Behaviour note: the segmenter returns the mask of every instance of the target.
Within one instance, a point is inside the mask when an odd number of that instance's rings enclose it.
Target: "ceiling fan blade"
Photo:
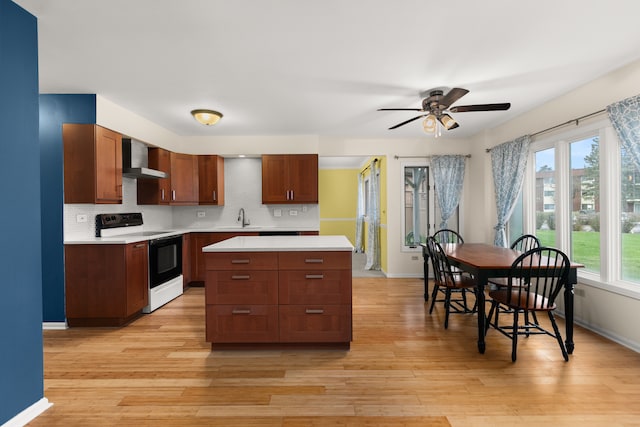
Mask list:
[[[429,114],[424,114],[412,118],[389,128],[389,130],[392,130],[411,122],[423,117],[427,116]]]
[[[509,110],[511,104],[509,103],[499,103],[495,104],[483,104],[462,106],[458,106],[450,108],[449,111],[454,113],[461,112],[487,111]]]
[[[376,111],[423,111],[422,109],[416,108],[381,108]]]
[[[454,103],[469,92],[467,89],[459,88],[453,88],[440,100],[439,104],[444,106],[444,109],[448,108],[452,104]]]

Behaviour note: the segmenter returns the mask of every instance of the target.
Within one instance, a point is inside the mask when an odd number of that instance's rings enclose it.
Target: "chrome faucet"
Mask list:
[[[250,221],[245,219],[245,213],[244,208],[240,208],[237,221],[241,221],[242,228],[243,227],[250,225]]]

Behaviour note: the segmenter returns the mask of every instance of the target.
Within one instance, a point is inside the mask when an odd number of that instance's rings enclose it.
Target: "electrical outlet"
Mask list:
[[[411,260],[415,261],[420,259],[419,258],[418,256],[417,256],[411,256]]]
[[[274,209],[274,212],[273,213],[274,217],[281,217],[282,215],[282,210],[280,209]]]
[[[574,294],[575,296],[584,297],[585,295],[585,290],[583,289],[578,288],[574,289]]]
[[[197,217],[200,218],[204,218],[206,216],[206,212],[204,211],[197,211]]]
[[[289,211],[289,215],[292,216],[296,216],[298,215],[298,211],[296,210],[292,210],[294,209],[290,210]]]
[[[85,214],[78,214],[77,216],[76,214],[76,219],[77,223],[86,223],[87,221],[87,215]]]

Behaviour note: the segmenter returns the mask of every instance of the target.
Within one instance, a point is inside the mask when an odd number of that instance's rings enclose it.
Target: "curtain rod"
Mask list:
[[[380,161],[379,160],[378,158],[374,158],[372,162],[360,171],[360,174],[364,173],[366,170],[371,168],[371,163],[375,163]]]
[[[431,158],[435,156],[437,155],[419,156],[404,156],[394,155],[394,159],[411,158],[432,159]],[[463,156],[467,158],[471,158],[471,154],[467,154]]]
[[[580,120],[583,120],[600,114],[606,112],[606,109],[602,109],[579,117],[550,127],[534,133],[529,135],[532,138],[539,135],[556,129],[567,125],[575,123],[576,126],[579,125]],[[485,150],[487,153],[491,151],[491,147]]]

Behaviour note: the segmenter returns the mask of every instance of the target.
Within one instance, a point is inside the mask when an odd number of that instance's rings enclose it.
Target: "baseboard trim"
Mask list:
[[[48,401],[48,399],[43,397],[38,401],[15,416],[2,425],[1,427],[20,427],[24,426],[33,420],[42,413],[52,406],[54,405]]]
[[[405,274],[407,273],[403,273],[399,274],[386,274],[387,278],[410,278],[423,279],[423,274],[421,273],[413,273]]]
[[[43,322],[42,325],[42,329],[45,330],[63,330],[68,329],[68,326],[66,322]]]

